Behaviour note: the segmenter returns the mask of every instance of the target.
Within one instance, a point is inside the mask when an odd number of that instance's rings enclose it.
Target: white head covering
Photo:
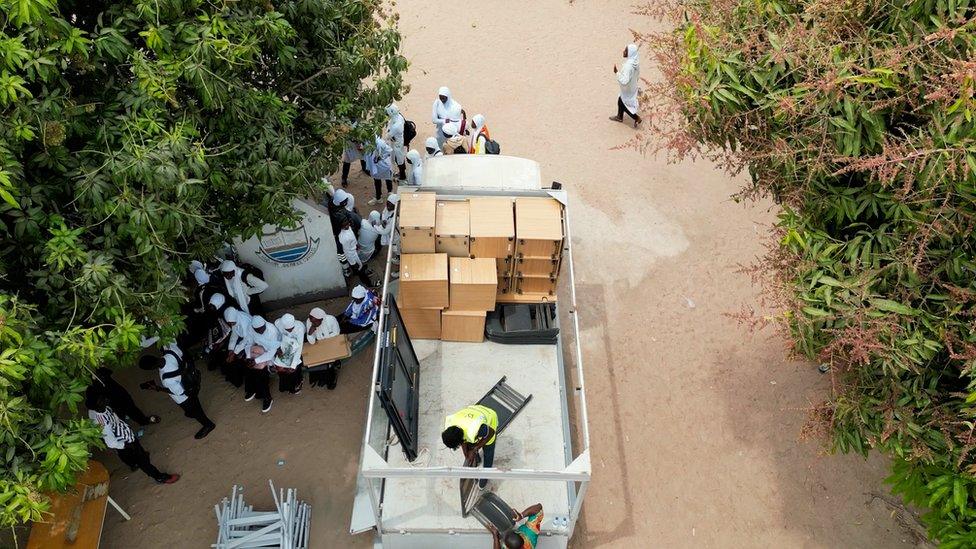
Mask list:
[[[286,330],[290,330],[294,328],[296,323],[296,319],[291,313],[286,313],[279,319],[280,327]]]
[[[143,335],[140,339],[140,347],[145,349],[150,347],[154,345],[159,339],[158,335],[153,337],[148,338]]]
[[[224,310],[223,316],[225,321],[229,323],[234,323],[238,322],[238,311],[233,307],[229,307]]]
[[[388,194],[387,202],[391,203],[395,205],[399,202],[399,195],[397,194],[390,194],[389,196]]]
[[[351,296],[356,299],[365,298],[367,294],[367,290],[361,285],[356,285],[351,292]]]
[[[337,189],[333,195],[332,202],[334,205],[338,206],[345,200],[350,196],[349,193],[342,189]]]
[[[215,309],[219,309],[225,304],[226,300],[223,294],[216,293],[211,296],[209,300],[209,304],[213,306]]]
[[[479,130],[484,127],[485,123],[485,117],[481,114],[477,114],[472,117],[472,121],[473,127],[475,131]]]
[[[326,319],[326,314],[323,309],[316,307],[310,310],[309,316],[314,317],[320,319]]]
[[[230,260],[224,260],[220,266],[220,272],[230,272],[235,271],[237,267],[234,261]]]
[[[446,136],[451,137],[460,134],[460,124],[457,122],[451,122],[443,125],[442,131]]]
[[[262,316],[258,315],[254,315],[251,320],[251,324],[252,328],[260,328],[267,324],[265,320]]]
[[[435,156],[438,156],[443,154],[436,137],[430,137],[425,140],[425,158],[431,158]],[[433,153],[429,152],[429,150],[433,150]]]
[[[210,282],[210,275],[202,267],[194,272],[194,277],[198,285],[202,285]]]
[[[445,86],[441,86],[438,91],[438,99],[440,96],[444,96],[448,98],[448,102],[449,104],[452,99],[451,92],[449,88]]]
[[[204,268],[204,266],[201,261],[196,260],[192,260],[189,265],[189,271],[191,274],[196,272],[196,271]]]
[[[374,210],[368,214],[368,218],[370,222],[374,223],[378,223],[381,219],[381,215],[378,211]]]
[[[391,117],[393,117],[399,114],[400,114],[399,108],[398,107],[395,103],[391,103],[391,104],[387,106],[385,110],[387,114]]]
[[[434,123],[439,124],[439,120],[461,120],[461,115],[462,107],[453,97],[449,88],[445,87],[441,87],[438,91],[438,97],[434,99],[433,109]],[[448,98],[446,104],[440,100],[440,96],[444,96]]]
[[[627,57],[628,61],[632,61],[636,64],[639,64],[639,57],[637,56],[638,50],[638,46],[632,43],[627,46],[626,52],[627,50]]]
[[[411,163],[414,167],[422,165],[422,160],[419,152],[414,149],[411,149],[406,156],[407,161]]]

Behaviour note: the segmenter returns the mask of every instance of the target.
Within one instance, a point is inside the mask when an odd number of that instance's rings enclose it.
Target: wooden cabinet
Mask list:
[[[470,236],[469,243],[471,257],[482,258],[508,258],[513,256],[515,252],[515,228],[513,208],[513,202],[511,198],[498,197],[479,197],[469,199]]]
[[[468,311],[482,311],[493,310],[495,306],[495,297],[497,290],[497,278],[495,270],[495,260],[491,258],[450,258],[450,308],[455,310]]]
[[[470,230],[469,209],[469,204],[467,200],[457,201],[437,200],[436,204],[435,225],[434,229],[435,239],[435,252],[440,253],[445,253],[450,257],[469,257],[469,234]]]
[[[441,336],[441,310],[428,308],[400,308],[399,313],[406,327],[408,336],[412,339],[439,339]]]
[[[400,201],[399,223],[401,243],[401,254],[434,253],[436,248],[434,230],[436,222],[436,197],[434,193],[424,192],[402,193]]]
[[[558,277],[560,266],[560,259],[542,258],[520,257],[514,260],[515,264],[514,273],[515,276],[535,276]]]
[[[405,308],[446,308],[449,304],[448,265],[448,258],[446,254],[401,254],[399,294],[399,303]]]
[[[486,311],[462,311],[450,309],[443,310],[441,322],[441,339],[447,341],[472,342],[483,342],[484,338],[486,315]]]
[[[562,204],[552,198],[517,198],[515,202],[516,257],[560,259],[564,235],[563,228]]]
[[[529,294],[552,295],[556,293],[557,280],[556,277],[536,276],[527,276],[523,277],[514,277],[515,288],[515,292],[519,294]]]

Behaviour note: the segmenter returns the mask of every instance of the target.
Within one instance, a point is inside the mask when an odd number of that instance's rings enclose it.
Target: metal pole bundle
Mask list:
[[[253,507],[244,502],[243,489],[235,484],[230,498],[225,497],[214,508],[218,524],[218,535],[217,542],[211,546],[216,549],[245,549],[258,548],[307,549],[309,535],[310,505],[297,499],[297,491],[293,489],[277,490],[270,479],[269,484],[275,504],[276,511],[254,511]]]

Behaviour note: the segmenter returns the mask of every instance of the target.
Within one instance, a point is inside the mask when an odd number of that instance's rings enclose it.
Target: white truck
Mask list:
[[[566,548],[575,528],[591,473],[586,404],[575,290],[567,192],[558,188],[543,188],[537,162],[513,157],[481,155],[456,155],[434,158],[426,163],[423,183],[419,188],[400,187],[400,193],[435,192],[438,200],[462,200],[479,196],[526,197],[553,197],[564,205],[562,262],[556,296],[543,300],[554,313],[543,321],[549,334],[555,333],[553,342],[537,344],[471,343],[410,339],[396,307],[397,281],[390,276],[396,267],[393,249],[387,254],[370,395],[350,532],[355,534],[373,532],[375,546],[388,549],[491,548],[491,535],[483,524],[493,521],[504,533],[508,506],[519,510],[541,502],[544,516],[538,548]],[[499,411],[500,423],[493,468],[464,466],[462,452],[449,450],[440,442],[446,416],[480,400]],[[486,491],[477,488],[477,479],[489,479]]]

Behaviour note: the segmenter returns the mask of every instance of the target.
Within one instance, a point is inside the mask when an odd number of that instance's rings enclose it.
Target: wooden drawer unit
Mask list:
[[[552,259],[520,257],[514,260],[515,264],[514,273],[515,276],[539,276],[558,277],[560,266],[560,259]]]
[[[469,257],[469,234],[470,230],[469,211],[469,205],[467,200],[459,201],[447,201],[441,200],[436,202],[436,209],[434,233],[435,237],[435,252],[440,253],[445,253],[450,257]]]
[[[408,335],[411,339],[439,339],[441,335],[442,321],[440,309],[411,308],[400,308],[399,313],[406,327]]]
[[[434,228],[436,223],[436,194],[427,192],[416,192],[402,194],[399,205],[400,210],[398,220],[401,240],[400,249],[401,253],[408,254],[434,253],[436,248]]]
[[[519,198],[515,200],[516,257],[525,257],[558,259],[561,255],[564,235],[563,228],[562,204],[552,198]]]
[[[497,294],[507,294],[512,292],[512,277],[498,277],[497,282]]]
[[[474,342],[483,342],[484,338],[486,315],[486,311],[463,311],[448,309],[443,311],[441,319],[441,339],[445,341]]]
[[[515,284],[514,292],[520,294],[542,294],[555,295],[556,291],[557,281],[556,277],[545,277],[526,276],[522,277],[516,277],[513,279]]]
[[[495,297],[497,289],[497,279],[495,271],[495,258],[450,258],[450,308],[460,311],[486,311],[495,309]]]
[[[510,257],[508,258],[496,258],[496,272],[497,276],[502,277],[508,277],[512,275],[512,266],[515,258]]]
[[[503,258],[512,257],[515,252],[515,230],[513,204],[512,199],[501,197],[478,197],[469,199],[469,249],[471,257],[484,257]]]
[[[447,254],[402,254],[400,269],[399,302],[404,308],[446,308],[449,304],[448,263]]]

